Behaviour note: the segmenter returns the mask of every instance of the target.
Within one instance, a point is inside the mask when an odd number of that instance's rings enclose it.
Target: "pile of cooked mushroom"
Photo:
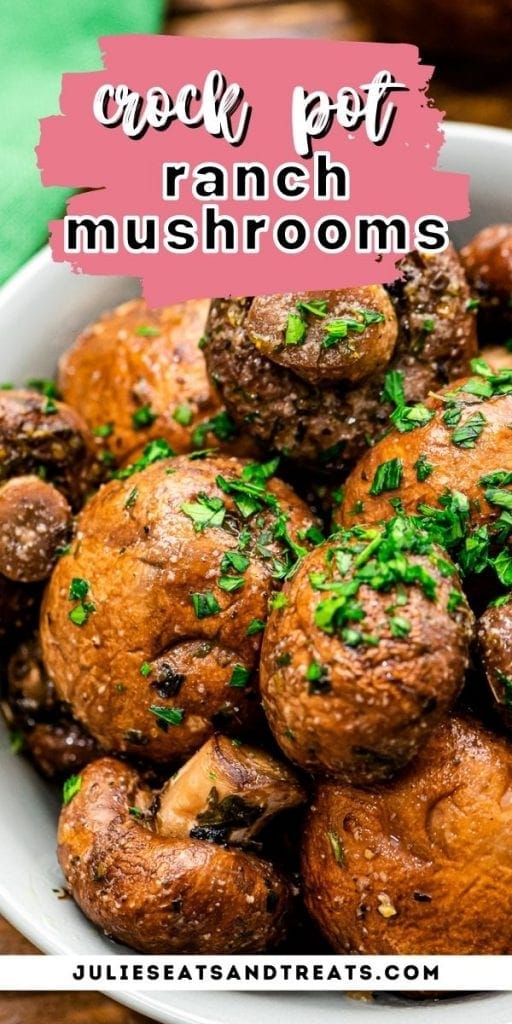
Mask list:
[[[63,782],[63,804],[58,826],[58,856],[68,890],[85,915],[109,936],[145,953],[242,953],[277,949],[384,954],[512,954],[512,224],[483,229],[460,253],[410,254],[399,263],[400,277],[388,286],[195,301],[153,311],[141,300],[125,303],[87,328],[61,358],[56,380],[0,389],[0,643],[4,682],[2,705],[16,751],[23,751],[49,779]]]

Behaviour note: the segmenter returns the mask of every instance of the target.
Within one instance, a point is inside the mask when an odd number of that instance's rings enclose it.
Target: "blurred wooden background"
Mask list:
[[[172,5],[173,14],[166,19],[166,30],[175,34],[207,36],[259,37],[319,37],[352,40],[371,40],[375,38],[370,25],[359,12],[364,12],[365,0],[351,6],[342,0],[248,0],[240,4],[239,0],[176,0]],[[459,63],[454,75],[451,58],[446,68],[438,60],[432,86],[429,91],[439,108],[445,110],[451,120],[471,121],[512,128],[512,75],[511,62],[483,70],[478,61],[471,59],[466,65]],[[426,0],[409,0],[423,9],[427,18],[429,4]],[[421,47],[421,38],[410,40]],[[453,39],[453,53],[455,57],[457,41]],[[384,7],[387,0],[380,0]]]
[[[236,0],[175,0],[165,21],[165,31],[176,34],[236,37],[319,37],[352,40],[372,40],[371,27],[341,0],[246,0],[242,4]],[[3,993],[0,997],[0,1024],[46,1024],[51,1021],[61,1024],[146,1024],[144,1018],[95,993]],[[476,81],[474,65],[457,69],[457,76],[438,64],[430,92],[438,107],[445,110],[450,119],[473,121],[512,128],[512,74],[507,81]],[[0,918],[0,955],[35,952],[28,942]]]

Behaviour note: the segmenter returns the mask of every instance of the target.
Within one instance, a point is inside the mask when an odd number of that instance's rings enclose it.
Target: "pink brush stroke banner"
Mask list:
[[[349,199],[316,200],[313,193],[290,203],[270,190],[269,200],[211,199],[219,208],[219,216],[230,215],[241,225],[244,216],[269,216],[271,229],[261,236],[260,253],[210,253],[201,251],[201,240],[193,252],[168,252],[160,243],[158,252],[99,252],[70,255],[64,248],[64,220],[50,222],[53,260],[71,262],[75,271],[90,274],[122,274],[142,278],[144,295],[152,307],[202,295],[254,294],[327,289],[389,281],[396,277],[397,253],[356,252],[352,241],[342,253],[324,253],[311,242],[299,253],[280,252],[272,240],[272,225],[282,217],[302,217],[312,228],[323,216],[341,216],[353,227],[358,215],[402,216],[413,226],[419,217],[436,214],[448,221],[463,219],[469,214],[468,176],[435,170],[444,137],[441,128],[442,115],[425,94],[433,68],[420,64],[418,48],[411,45],[275,39],[232,40],[130,35],[100,39],[105,69],[96,72],[64,74],[59,115],[42,120],[38,158],[43,184],[90,190],[70,198],[68,216],[111,217],[121,225],[125,215],[158,217],[160,230],[170,216],[189,216],[200,226],[203,202],[191,194],[192,177],[182,182],[180,199],[162,198],[162,166],[165,162],[217,163],[231,170],[236,163],[264,163],[271,174],[280,164],[301,163],[312,173],[313,159],[296,154],[291,124],[292,93],[297,85],[309,92],[322,89],[333,99],[344,85],[359,90],[384,68],[409,89],[390,95],[397,111],[386,143],[375,146],[363,127],[346,131],[335,118],[328,134],[312,142],[313,153],[328,152],[331,160],[345,164],[351,177]],[[192,129],[174,119],[166,130],[148,129],[141,139],[129,138],[120,127],[106,127],[93,117],[93,100],[101,85],[124,83],[144,97],[148,89],[159,85],[174,99],[185,82],[201,86],[211,69],[219,69],[229,83],[240,83],[251,112],[246,138],[238,148],[198,127]]]

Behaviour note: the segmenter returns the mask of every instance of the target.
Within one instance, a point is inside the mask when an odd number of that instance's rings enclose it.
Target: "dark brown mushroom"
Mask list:
[[[92,763],[64,789],[68,801],[61,811],[58,835],[59,860],[70,892],[87,917],[113,937],[145,953],[229,953],[260,952],[277,944],[285,935],[285,915],[290,906],[290,883],[269,862],[238,846],[225,846],[193,836],[198,825],[196,800],[191,798],[187,767],[166,790],[160,814],[154,816],[155,794],[145,788],[137,772],[121,762],[107,758]],[[287,786],[288,798],[284,797],[283,776],[291,777],[287,769],[279,769],[268,755],[258,754],[259,772],[268,777],[257,795],[272,804],[274,784],[279,790],[276,806],[295,806],[302,796],[300,788],[290,780]],[[230,790],[230,821],[246,807],[243,783],[239,795],[235,783],[236,767],[232,764]],[[247,757],[240,767],[242,780],[247,773]],[[237,749],[232,747],[231,763],[236,760]],[[253,810],[264,820],[259,804]],[[187,823],[187,808],[192,814]]]
[[[360,528],[322,544],[304,559],[298,570],[282,590],[280,605],[270,616],[263,643],[260,676],[264,710],[277,742],[292,761],[311,771],[335,776],[361,786],[392,775],[415,755],[460,692],[468,662],[473,619],[455,569],[444,552],[398,518],[382,528]]]
[[[60,550],[64,548],[69,538],[72,520],[71,509],[65,497],[52,485],[35,476],[22,476],[13,478],[0,486],[0,572],[9,579],[18,582],[35,582],[45,579],[50,573]]]
[[[512,950],[512,747],[508,741],[484,728],[480,723],[454,715],[438,725],[414,761],[395,780],[364,790],[334,782],[321,783],[313,800],[306,825],[303,844],[302,872],[307,908],[336,952],[376,955],[510,954]]]

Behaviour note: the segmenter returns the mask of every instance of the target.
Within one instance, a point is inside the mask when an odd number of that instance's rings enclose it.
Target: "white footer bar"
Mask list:
[[[106,956],[54,955],[0,956],[0,991],[68,991],[72,990],[133,991],[194,990],[237,991],[394,991],[401,990],[448,991],[506,991],[512,988],[512,956],[440,956],[436,957],[398,956],[280,956],[145,956],[135,954]]]

